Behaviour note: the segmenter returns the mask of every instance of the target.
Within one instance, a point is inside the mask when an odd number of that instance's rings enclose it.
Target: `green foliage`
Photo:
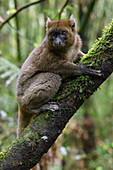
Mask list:
[[[16,65],[4,58],[0,58],[0,82],[1,80],[0,87],[0,104],[1,102],[0,109],[2,115],[2,112],[7,112],[8,115],[12,116],[16,106],[15,93],[16,88],[15,85],[15,80],[16,80],[20,70]],[[5,83],[5,87],[4,85]]]
[[[73,10],[74,7],[70,5],[66,5],[68,6],[66,8],[70,10]]]
[[[14,9],[9,9],[7,12],[8,15],[10,15],[16,12],[18,10]]]
[[[0,78],[4,79],[8,79],[6,81],[6,86],[10,85],[14,79],[16,79],[19,73],[20,69],[14,64],[3,58],[0,58],[0,71],[1,73]]]
[[[94,169],[99,170],[109,170],[107,169],[112,170],[113,164],[112,165],[113,161],[112,163],[113,154],[111,149],[110,151],[110,144],[106,144],[101,147],[99,145],[93,153],[93,154],[97,156],[97,157],[96,161],[92,160],[90,160],[89,166]]]
[[[99,34],[101,37],[101,31],[104,26],[108,25],[108,24],[111,20],[113,18],[112,5],[113,1],[111,0],[98,0],[95,5],[93,11],[92,17],[90,21],[89,27],[88,31],[89,30],[87,33],[89,34],[87,34],[89,41],[89,48],[91,48],[91,46]]]
[[[49,10],[45,9],[42,11],[47,14],[49,15],[47,16],[51,16],[53,13],[53,11],[52,11],[48,9]]]

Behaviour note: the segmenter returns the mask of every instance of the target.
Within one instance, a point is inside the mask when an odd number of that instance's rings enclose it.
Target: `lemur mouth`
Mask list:
[[[53,46],[56,47],[60,48],[65,47],[65,44],[61,42],[57,43],[53,43]]]

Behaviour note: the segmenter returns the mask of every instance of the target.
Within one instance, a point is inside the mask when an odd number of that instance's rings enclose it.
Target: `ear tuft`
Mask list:
[[[52,20],[48,17],[47,16],[46,27],[47,28],[49,24],[51,21]]]
[[[72,27],[72,29],[73,31],[77,29],[76,21],[73,15],[71,15],[69,20],[70,20]]]

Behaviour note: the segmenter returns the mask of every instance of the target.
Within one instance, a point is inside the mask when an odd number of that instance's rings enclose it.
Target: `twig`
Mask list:
[[[17,51],[17,57],[20,62],[21,60],[21,51],[20,42],[20,38],[18,33],[16,33],[16,37]],[[19,16],[17,14],[15,17],[15,21],[16,29],[19,30],[20,28],[19,20]],[[18,9],[18,5],[17,0],[14,0],[15,9],[17,10]]]
[[[67,0],[61,9],[58,15],[59,20],[61,17],[61,15],[64,9],[68,4],[70,0]]]
[[[26,4],[23,6],[17,9],[17,11],[10,16],[5,20],[4,19],[4,23],[3,21],[1,25],[0,26],[0,30],[8,21],[9,23],[9,19],[10,20],[14,17],[21,11],[24,9],[28,8],[30,6],[34,5],[38,3],[40,3],[46,0],[40,0],[30,3]]]

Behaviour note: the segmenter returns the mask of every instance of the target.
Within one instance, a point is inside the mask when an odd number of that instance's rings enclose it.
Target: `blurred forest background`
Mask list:
[[[45,29],[46,19],[48,15],[52,19],[67,19],[72,13],[75,17],[77,22],[78,30],[83,42],[83,46],[82,49],[85,54],[95,41],[95,39],[102,35],[102,29],[113,19],[113,0],[47,0],[32,6],[23,10],[14,17],[7,23],[4,25],[0,31],[0,150],[3,150],[16,139],[17,119],[17,112],[18,108],[15,96],[16,86],[16,80],[22,64],[33,49],[35,47],[39,45],[45,36]],[[47,166],[48,170],[94,170],[92,169],[101,170],[113,170],[113,74],[101,86],[97,91],[78,111],[69,122],[63,133],[58,139],[49,153]],[[28,3],[35,2],[32,0],[0,0],[0,20],[1,22],[6,19],[11,15],[20,7]]]

